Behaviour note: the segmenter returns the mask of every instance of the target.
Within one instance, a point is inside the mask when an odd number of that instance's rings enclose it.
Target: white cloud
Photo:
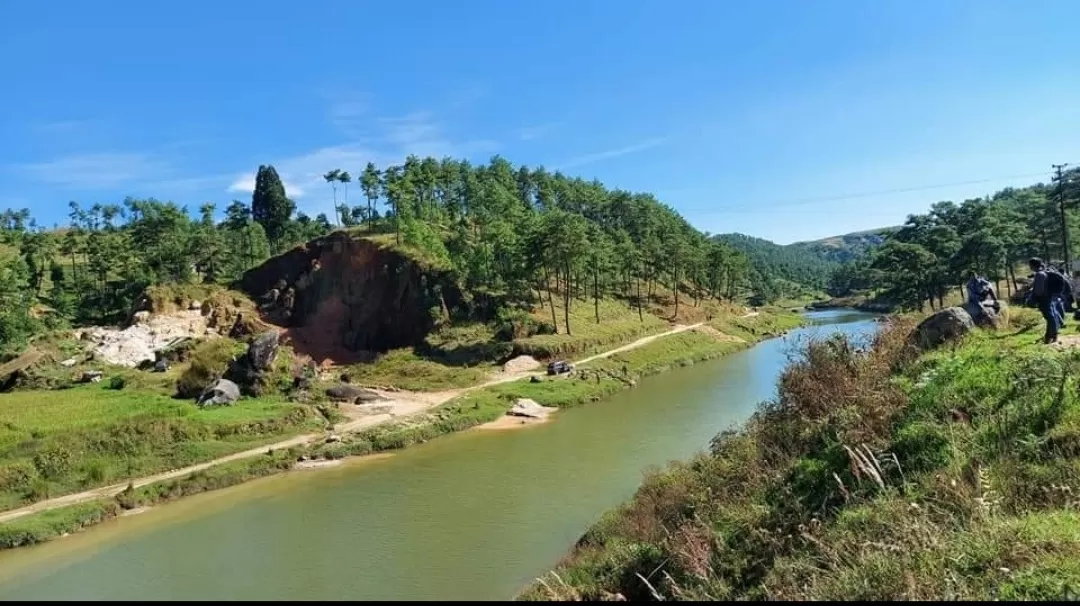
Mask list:
[[[584,155],[573,158],[558,165],[557,168],[561,170],[593,163],[654,148],[664,143],[667,139],[662,137],[648,139],[631,145],[622,147]]]
[[[254,190],[256,174],[250,173],[239,177],[228,187],[227,191],[234,193],[244,193],[251,194]],[[283,178],[282,183],[285,188],[287,196],[294,199],[302,197],[305,193],[304,189],[291,183]]]
[[[400,116],[367,119],[371,125],[365,136],[360,136],[356,129],[357,122],[350,123],[342,132],[354,139],[344,144],[319,148],[309,152],[286,158],[272,159],[272,163],[282,180],[288,196],[295,200],[302,200],[303,210],[311,214],[322,212],[333,213],[332,190],[323,177],[326,172],[335,169],[347,170],[353,175],[353,183],[350,189],[350,200],[359,195],[357,182],[364,167],[371,162],[381,167],[401,163],[409,155],[437,157],[469,157],[484,153],[493,153],[498,147],[498,142],[486,139],[454,140],[445,133],[442,126],[430,111],[417,111]],[[234,177],[227,191],[251,193],[254,186],[255,172],[248,172]],[[331,108],[331,116],[347,114],[346,107]],[[339,201],[344,192],[339,184],[338,191]]]
[[[44,184],[73,189],[94,190],[106,190],[134,183],[169,178],[174,172],[173,166],[167,161],[150,154],[133,152],[104,152],[63,156],[44,162],[18,164],[11,166],[14,170],[29,178]]]

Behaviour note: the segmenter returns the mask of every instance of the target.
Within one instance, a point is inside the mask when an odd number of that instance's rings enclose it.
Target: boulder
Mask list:
[[[275,331],[269,331],[259,336],[249,347],[247,355],[252,367],[258,371],[265,371],[269,369],[275,360],[279,343],[279,334]]]
[[[197,403],[200,406],[223,405],[230,405],[240,398],[240,388],[232,381],[225,379],[220,379],[212,386],[203,392],[198,398]]]
[[[537,419],[542,419],[546,417],[557,410],[557,408],[542,406],[533,400],[525,398],[521,398],[516,401],[507,414],[511,416],[516,416]]]
[[[975,327],[975,323],[969,312],[962,307],[951,307],[937,312],[923,320],[915,329],[912,334],[912,340],[922,349],[931,349],[951,340],[959,338],[967,334]]]
[[[250,344],[246,353],[232,362],[226,372],[224,377],[239,386],[242,393],[256,397],[263,394],[270,381],[271,367],[276,357],[279,341],[279,337],[277,331],[270,331],[261,335]]]
[[[376,401],[383,399],[378,393],[368,389],[352,385],[338,385],[327,388],[326,393],[331,400],[337,401],[361,403]]]
[[[982,328],[996,329],[1000,328],[1003,323],[1003,313],[1004,307],[1002,303],[996,306],[992,303],[988,302],[981,304],[966,302],[962,307],[971,317],[975,325]]]
[[[80,382],[85,383],[96,383],[101,381],[103,376],[103,371],[97,370],[88,370],[83,372],[80,378]]]

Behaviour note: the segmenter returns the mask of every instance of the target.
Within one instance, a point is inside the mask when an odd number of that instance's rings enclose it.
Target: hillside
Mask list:
[[[537,600],[663,600],[686,601],[755,600],[1069,600],[1080,583],[1080,524],[1074,493],[1080,479],[1077,464],[1080,406],[1076,398],[1076,336],[1059,349],[1035,345],[1029,331],[1041,320],[1031,310],[1014,310],[1013,327],[997,332],[977,332],[960,341],[920,355],[908,345],[912,319],[894,320],[865,354],[840,337],[807,345],[780,379],[777,399],[766,404],[744,430],[718,434],[709,451],[649,475],[630,502],[605,516],[586,533],[556,571],[531,587],[522,597]]]
[[[736,233],[713,236],[716,241],[722,242],[747,255],[753,268],[766,279],[783,280],[819,291],[823,290],[827,284],[831,272],[841,263],[813,250],[807,255],[807,250],[797,245],[778,245],[768,240]]]
[[[888,227],[877,229],[857,232],[811,241],[793,243],[786,248],[808,251],[814,255],[830,261],[845,263],[866,255],[885,241],[885,235],[896,232],[900,227]]]

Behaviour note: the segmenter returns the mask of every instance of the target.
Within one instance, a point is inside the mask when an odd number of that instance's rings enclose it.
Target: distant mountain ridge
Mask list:
[[[785,246],[809,251],[828,260],[844,263],[864,255],[884,242],[884,235],[899,229],[899,225],[857,232],[810,241],[798,242]]]

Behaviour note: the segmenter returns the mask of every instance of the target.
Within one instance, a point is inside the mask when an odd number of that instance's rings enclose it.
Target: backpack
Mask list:
[[[1070,283],[1063,275],[1056,271],[1052,270],[1047,270],[1047,290],[1050,294],[1061,295],[1071,299],[1072,293],[1072,288]]]

